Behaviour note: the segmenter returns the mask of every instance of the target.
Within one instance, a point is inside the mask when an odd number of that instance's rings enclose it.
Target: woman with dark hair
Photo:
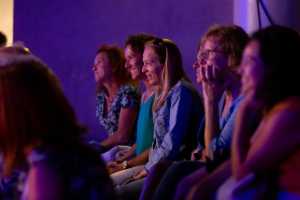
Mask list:
[[[106,130],[109,136],[98,144],[99,152],[104,152],[118,145],[129,144],[132,142],[139,101],[139,96],[137,90],[137,88],[131,85],[129,75],[124,67],[125,61],[123,51],[119,48],[115,46],[103,45],[98,50],[95,57],[93,69],[97,87],[97,108],[96,112],[99,122]],[[114,160],[114,156],[117,150],[118,149],[113,149],[104,155],[104,160]]]
[[[105,168],[104,164],[99,158],[98,154],[81,142],[81,137],[85,130],[78,122],[73,110],[63,93],[58,81],[54,74],[39,59],[25,51],[18,50],[19,48],[10,47],[0,49],[0,150],[3,160],[1,174],[2,177],[9,177],[14,171],[18,171],[20,183],[18,188],[22,194],[21,199],[29,200],[38,199],[115,199],[111,181]],[[12,199],[19,199],[18,194]]]
[[[240,194],[242,198],[246,196],[249,198],[249,194],[254,195],[250,198],[260,199],[258,198],[269,199],[271,197],[261,196],[256,196],[254,189],[249,193],[239,191],[236,182],[240,183],[253,178],[255,175],[258,184],[262,178],[271,175],[273,181],[269,188],[274,192],[278,199],[300,199],[300,186],[299,182],[300,174],[300,148],[300,127],[299,123],[300,115],[300,96],[298,68],[300,67],[299,53],[300,45],[300,35],[295,31],[286,27],[276,26],[271,26],[254,33],[244,52],[242,67],[242,91],[245,97],[238,114],[238,119],[233,139],[232,150],[232,169],[233,177],[226,182],[220,189],[220,197],[224,198],[224,194],[229,192],[232,184],[236,195]],[[262,118],[256,130],[249,128],[249,125],[257,115],[261,115]],[[263,191],[264,195],[275,194],[269,192]],[[230,196],[226,199],[234,198]]]
[[[135,132],[136,138],[135,142],[132,146],[127,148],[127,150],[125,146],[121,147],[125,150],[121,150],[115,155],[116,160],[112,162],[108,163],[108,168],[111,174],[112,173],[146,163],[148,159],[148,155],[153,139],[153,125],[152,106],[154,98],[154,85],[150,85],[142,72],[143,61],[142,59],[144,48],[145,43],[149,41],[154,39],[154,37],[148,34],[140,33],[141,34],[131,35],[127,38],[125,45],[125,59],[126,61],[125,66],[126,70],[130,73],[131,78],[138,83],[141,94],[140,106],[138,114],[136,127]]]

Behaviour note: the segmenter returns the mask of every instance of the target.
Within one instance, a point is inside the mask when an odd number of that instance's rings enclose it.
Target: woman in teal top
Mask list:
[[[149,41],[154,39],[154,37],[150,35],[146,34],[138,34],[129,36],[126,42],[125,47],[125,58],[126,60],[125,67],[130,74],[132,79],[140,83],[143,92],[141,100],[140,108],[136,126],[136,143],[129,148],[123,147],[122,146],[123,150],[119,152],[116,156],[115,161],[108,163],[108,168],[111,174],[112,173],[132,167],[146,163],[148,159],[148,153],[153,141],[153,129],[152,106],[154,98],[154,87],[148,83],[148,81],[142,71],[143,62],[142,57],[145,43]]]
[[[142,98],[142,101],[140,107],[137,124],[136,141],[136,145],[135,154],[138,155],[140,154],[151,146],[153,139],[153,127],[152,110],[152,106],[154,98],[154,94],[146,99]]]

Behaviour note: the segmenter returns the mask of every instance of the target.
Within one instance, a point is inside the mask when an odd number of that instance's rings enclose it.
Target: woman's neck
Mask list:
[[[149,97],[153,95],[155,91],[153,86],[147,85],[145,83],[145,91],[143,93],[143,98],[142,96],[143,100],[143,101],[147,100]]]
[[[116,81],[108,81],[104,83],[103,84],[103,85],[105,88],[107,92],[107,96],[110,97],[114,97],[118,91],[120,87],[120,83],[119,83]]]
[[[232,74],[231,81],[231,83],[230,83],[225,91],[226,98],[234,100],[235,99],[240,95],[240,90],[241,86],[240,77],[236,76],[237,75]]]

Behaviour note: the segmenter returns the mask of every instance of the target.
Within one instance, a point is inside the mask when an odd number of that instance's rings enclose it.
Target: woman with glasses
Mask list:
[[[175,43],[167,39],[156,39],[146,44],[143,56],[143,66],[142,70],[149,84],[155,86],[155,99],[152,107],[154,124],[154,140],[149,155],[149,159],[145,166],[141,166],[132,170],[129,177],[113,177],[113,179],[118,186],[119,193],[123,198],[134,199],[138,198],[139,192],[141,188],[144,178],[148,173],[151,168],[161,160],[179,160],[187,157],[195,146],[197,132],[199,128],[199,123],[202,111],[201,98],[186,76],[182,64],[181,54]]]
[[[201,86],[204,105],[204,112],[205,116],[204,125],[204,135],[198,146],[193,152],[191,156],[192,161],[183,161],[172,164],[162,178],[154,194],[153,199],[173,199],[177,190],[176,198],[180,199],[185,197],[190,188],[205,175],[223,162],[229,158],[230,152],[231,137],[233,132],[233,127],[237,109],[242,99],[240,95],[240,83],[239,66],[241,59],[243,49],[246,44],[248,37],[244,30],[237,26],[212,26],[202,38],[199,47],[197,55],[197,59],[193,66],[196,73],[196,80]],[[147,200],[149,195],[142,194]],[[148,194],[147,190],[145,187],[145,193]]]

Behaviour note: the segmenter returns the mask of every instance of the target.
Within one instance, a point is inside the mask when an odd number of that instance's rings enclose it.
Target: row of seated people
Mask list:
[[[297,122],[300,111],[300,101],[296,82],[300,39],[299,35],[296,31],[280,26],[273,26],[257,31],[250,39],[243,29],[237,26],[215,26],[210,28],[202,38],[198,46],[197,59],[193,66],[197,82],[201,88],[201,96],[186,75],[183,69],[180,50],[173,41],[144,34],[130,36],[126,42],[124,56],[122,50],[114,46],[102,45],[96,53],[93,69],[97,87],[97,116],[101,124],[110,135],[99,143],[93,141],[86,145],[83,135],[86,130],[77,120],[71,107],[64,95],[55,76],[48,67],[24,48],[6,47],[0,49],[0,130],[1,176],[0,199],[177,199],[272,199],[298,199],[300,191],[297,179],[299,175],[298,140],[297,134],[299,129]],[[136,134],[135,144],[131,146],[119,146],[132,143],[131,137]],[[101,151],[105,164],[99,157]]]
[[[260,126],[264,119],[274,115],[272,110],[277,103],[298,95],[295,80],[290,76],[291,70],[284,71],[288,74],[284,76],[276,70],[297,65],[294,54],[297,48],[299,35],[294,31],[284,27],[274,26],[257,32],[250,38],[239,26],[212,26],[201,39],[198,47],[196,61],[193,66],[201,94],[196,93],[183,71],[180,51],[173,42],[167,39],[152,38],[148,35],[140,34],[129,37],[125,45],[125,66],[133,80],[144,83],[144,91],[141,86],[138,90],[143,91],[140,110],[137,117],[136,140],[135,144],[130,147],[119,146],[108,152],[110,156],[106,163],[119,196],[124,199],[184,199],[193,195],[198,199],[197,192],[211,191],[205,194],[215,195],[215,191],[208,190],[199,183],[218,171],[222,175],[216,176],[222,180],[213,181],[214,184],[221,183],[232,174],[238,180],[250,174],[260,175],[262,168],[271,167],[271,176],[278,176],[282,169],[280,164],[287,162],[285,169],[290,167],[286,154],[273,156],[263,155],[264,151],[271,155],[279,150],[274,147],[268,150],[271,140],[277,142],[275,137],[269,138],[277,128]],[[276,182],[277,191],[298,192],[292,180],[284,179],[288,187],[281,187],[280,182]],[[252,167],[244,176],[237,178],[235,172],[231,172],[231,168],[236,170],[237,166],[242,167]],[[250,154],[250,162],[256,159],[265,159],[266,164],[260,161],[261,166],[248,166],[248,150]],[[262,130],[267,132],[262,134],[261,138],[257,136],[257,144],[251,136]],[[135,120],[131,120],[126,126],[134,127]],[[288,76],[290,86],[283,86],[286,80]],[[283,49],[289,49],[287,54],[282,54]],[[274,122],[279,125],[286,126],[281,118],[282,123]],[[274,125],[272,117],[268,126]],[[140,148],[144,144],[142,151],[135,151]],[[149,100],[148,104],[144,104],[148,96]],[[288,57],[291,63],[284,62]],[[291,149],[297,146],[291,144]],[[129,135],[133,132],[127,130]],[[183,159],[191,161],[178,161]],[[267,71],[263,67],[269,67]],[[297,105],[297,99],[293,104]],[[252,147],[252,143],[258,145]],[[278,177],[277,181],[283,180]],[[285,90],[291,93],[282,92]]]

